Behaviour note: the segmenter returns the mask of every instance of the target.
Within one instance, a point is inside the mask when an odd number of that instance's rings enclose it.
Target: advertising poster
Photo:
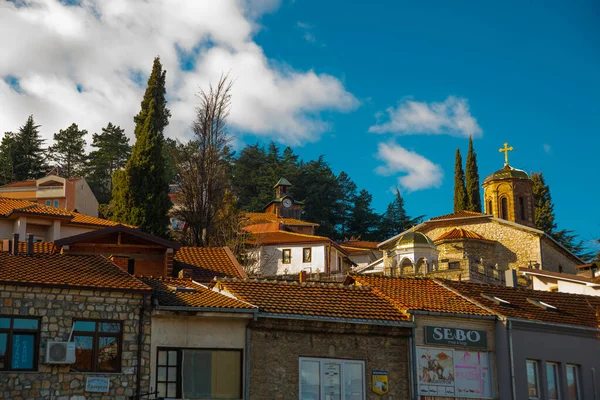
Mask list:
[[[487,352],[467,351],[454,351],[456,395],[462,397],[491,398],[491,377],[489,363],[489,356]]]
[[[419,394],[430,396],[441,396],[454,395],[455,391],[455,380],[453,356],[453,350],[436,348],[429,348],[419,347],[417,350],[417,356],[419,387]]]
[[[341,380],[340,373],[340,364],[335,362],[325,363],[325,367],[323,373],[323,379],[325,396],[325,400],[341,400],[341,389],[340,384]]]

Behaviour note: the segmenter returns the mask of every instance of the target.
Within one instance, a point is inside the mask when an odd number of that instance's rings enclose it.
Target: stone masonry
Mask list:
[[[297,398],[299,391],[299,357],[308,357],[357,360],[365,361],[365,382],[366,400],[410,399],[409,356],[410,328],[307,321],[275,319],[257,320],[251,324],[250,353],[250,398],[254,400],[284,400]],[[389,393],[381,396],[371,391],[371,374],[373,370],[387,370],[389,374]]]
[[[71,400],[96,399],[100,400],[117,399],[124,400],[136,394],[136,370],[138,354],[138,332],[139,310],[145,301],[143,293],[132,293],[25,286],[0,285],[0,315],[40,317],[40,328],[38,370],[33,372],[10,372],[0,371],[0,398],[19,400],[40,399]],[[123,322],[122,358],[121,373],[106,374],[100,373],[71,373],[69,365],[48,365],[44,363],[46,344],[49,340],[56,341],[66,341],[69,337],[74,319],[90,319],[117,320]],[[150,315],[149,304],[146,304],[143,333],[141,393],[147,393],[149,388],[150,364]],[[99,394],[85,392],[86,376],[105,376],[110,378],[110,393]]]

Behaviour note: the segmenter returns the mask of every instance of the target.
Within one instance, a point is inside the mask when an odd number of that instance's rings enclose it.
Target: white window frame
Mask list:
[[[555,362],[546,362],[546,367],[545,371],[546,379],[546,387],[547,395],[550,400],[560,400],[561,398],[560,371],[560,364]],[[556,390],[557,397],[550,399],[549,394],[550,389],[549,386],[548,368],[550,365],[554,371],[554,378]]]
[[[344,370],[345,364],[360,364],[362,368],[362,373],[363,377],[362,382],[362,399],[366,400],[366,376],[365,361],[361,360],[327,358],[309,357],[300,357],[298,365],[298,377],[299,387],[298,398],[301,399],[302,393],[302,388],[301,371],[303,361],[310,361],[314,362],[317,361],[320,363],[319,370],[319,399],[326,399],[325,386],[321,380],[323,368],[328,363],[336,363],[340,364],[340,399],[345,399]]]
[[[538,400],[542,398],[541,396],[540,389],[540,367],[539,369],[540,364],[538,360],[534,360],[528,359],[526,361],[526,374],[528,397],[526,397],[530,400]],[[537,394],[535,397],[530,395],[529,394],[529,382],[528,371],[529,363],[533,363],[535,367],[535,371],[536,389]]]
[[[567,384],[567,389],[566,387],[567,394],[569,389],[568,374],[568,370],[569,368],[573,368],[575,381],[575,386],[577,391],[576,396],[576,400],[579,400],[583,398],[582,395],[580,373],[580,366],[576,364],[566,364],[565,369],[565,380]],[[569,400],[572,398],[570,397],[569,396]]]

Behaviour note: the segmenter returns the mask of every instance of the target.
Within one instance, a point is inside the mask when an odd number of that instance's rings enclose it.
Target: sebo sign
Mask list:
[[[458,328],[440,327],[425,326],[425,344],[439,344],[466,347],[484,348],[487,347],[487,331],[483,330],[463,329]]]

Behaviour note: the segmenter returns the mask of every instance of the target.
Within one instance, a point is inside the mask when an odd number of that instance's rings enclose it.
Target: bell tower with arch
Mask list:
[[[508,152],[514,149],[504,142],[504,147],[498,150],[504,153],[505,161],[503,168],[486,177],[483,182],[482,186],[484,190],[484,205],[485,213],[493,216],[499,218],[531,227],[535,227],[534,218],[534,204],[532,186],[532,182],[527,173],[521,170],[513,168],[508,164]]]

